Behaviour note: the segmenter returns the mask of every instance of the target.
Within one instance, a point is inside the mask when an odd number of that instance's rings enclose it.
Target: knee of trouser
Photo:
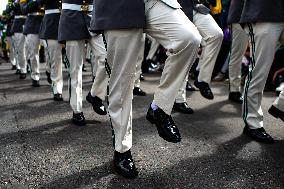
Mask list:
[[[221,43],[223,40],[224,35],[221,29],[220,30],[216,30],[212,35],[208,37],[208,40],[217,41]]]
[[[201,42],[202,38],[200,34],[198,33],[185,32],[181,34],[180,37],[179,41],[177,41],[176,46],[174,46],[173,52],[176,53],[180,52],[181,50],[186,49],[192,47],[194,48],[198,48]]]

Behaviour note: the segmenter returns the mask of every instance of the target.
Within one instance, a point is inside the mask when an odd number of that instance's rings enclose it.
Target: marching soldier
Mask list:
[[[10,62],[12,65],[12,70],[17,70],[16,73],[16,74],[20,74],[20,70],[18,65],[16,64],[15,57],[14,39],[12,29],[11,30],[12,26],[15,12],[14,11],[13,4],[12,0],[9,0],[8,5],[7,3],[6,9],[5,11],[7,15],[6,16],[7,23],[6,34],[6,39],[8,44],[9,50],[9,58]]]
[[[155,94],[154,99],[148,110],[147,119],[152,123],[156,125],[160,136],[164,139],[170,142],[176,143],[181,141],[181,137],[177,128],[170,114],[172,109],[177,92],[185,78],[188,71],[195,58],[201,41],[201,37],[195,26],[192,24],[183,12],[179,4],[176,0],[126,0],[122,1],[112,0],[96,0],[91,27],[92,30],[99,31],[104,30],[107,44],[107,59],[111,68],[111,72],[109,84],[109,112],[112,122],[114,133],[114,164],[117,172],[123,176],[130,178],[136,177],[138,173],[131,155],[132,139],[132,103],[134,80],[134,75],[136,64],[139,50],[141,47],[141,38],[144,30],[147,34],[154,38],[168,50],[168,58],[166,61],[160,84]]]
[[[39,52],[39,46],[40,42],[39,35],[40,26],[44,15],[44,9],[36,2],[38,1],[30,0],[20,0],[22,11],[25,14],[27,14],[27,18],[25,22],[24,29],[23,33],[26,35],[26,39],[25,43],[26,47],[26,59],[30,61],[31,66],[31,70],[32,86],[34,87],[38,87],[40,86],[39,81],[40,77]]]
[[[276,50],[284,43],[284,0],[274,0],[273,2],[265,0],[251,0],[249,1],[244,1],[244,5],[240,21],[244,26],[244,28],[250,39],[251,53],[252,61],[250,65],[250,70],[245,87],[243,109],[243,117],[245,124],[243,133],[257,141],[267,143],[273,143],[274,141],[272,137],[267,133],[263,127],[263,114],[261,106],[261,102],[265,85],[271,65],[273,61]],[[284,121],[284,92],[283,89],[278,98],[274,102],[269,111],[271,115]]]
[[[26,64],[24,51],[25,37],[23,33],[23,28],[25,23],[26,17],[22,12],[20,7],[20,3],[19,0],[17,0],[13,3],[14,7],[13,7],[15,15],[11,30],[14,34],[13,39],[14,39],[15,53],[15,57],[17,65],[19,65],[20,71],[20,79],[24,79],[26,78],[27,70],[27,64]]]
[[[223,38],[223,33],[221,29],[213,18],[209,13],[209,9],[199,2],[199,0],[178,0],[183,8],[182,9],[188,17],[194,24],[197,28],[199,32],[202,37],[202,42],[201,44],[202,48],[202,52],[201,56],[199,60],[199,73],[198,77],[194,83],[197,88],[199,88],[201,95],[207,99],[213,99],[214,96],[209,85],[211,81],[212,74],[218,54],[220,50]],[[210,3],[214,4],[214,0]]]
[[[213,99],[214,97],[212,92],[209,86],[211,79],[212,72],[221,46],[223,37],[223,33],[221,29],[217,24],[213,18],[209,13],[209,9],[207,9],[204,5],[199,3],[198,1],[178,0],[181,4],[183,8],[182,9],[188,17],[193,23],[197,28],[199,32],[202,37],[202,53],[199,61],[200,69],[199,75],[195,83],[196,87],[200,88],[200,92],[206,99]],[[187,76],[184,82],[183,81],[182,87],[179,91],[176,100],[174,104],[173,109],[179,112],[188,114],[192,114],[193,110],[189,107],[186,101],[186,94]]]
[[[59,23],[58,36],[58,40],[66,42],[66,55],[68,59],[70,64],[69,71],[70,76],[69,80],[70,102],[73,112],[73,116],[72,120],[74,124],[81,126],[85,125],[86,123],[82,108],[82,68],[83,62],[85,58],[84,53],[85,40],[89,40],[89,43],[96,58],[95,62],[97,62],[98,66],[98,71],[102,69],[105,71],[104,63],[105,63],[106,52],[105,47],[103,41],[102,35],[98,35],[89,32],[89,28],[91,17],[91,13],[93,9],[92,0],[62,0],[62,10]],[[87,97],[87,101],[92,104],[93,107],[96,112],[97,102],[102,103],[101,99],[90,91]],[[96,76],[93,84],[92,91],[96,90],[94,88],[98,89],[105,88],[100,86],[105,83],[100,81],[100,77]],[[101,109],[103,115],[107,114],[105,108]],[[107,81],[107,77],[103,75],[102,79]]]
[[[50,70],[49,74],[51,82],[53,95],[55,101],[63,101],[62,94],[63,86],[62,65],[61,46],[58,42],[58,29],[60,16],[61,6],[61,0],[38,0],[38,3],[43,6],[44,5],[45,10],[45,14],[41,24],[40,33],[40,39],[42,39],[46,51],[46,58],[47,66]]]

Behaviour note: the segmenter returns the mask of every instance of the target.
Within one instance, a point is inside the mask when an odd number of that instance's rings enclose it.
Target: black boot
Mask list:
[[[270,114],[276,118],[280,118],[284,123],[284,112],[280,110],[274,106],[272,105],[268,111]]]
[[[135,178],[138,174],[138,172],[135,166],[134,162],[132,158],[131,152],[130,150],[126,151],[128,152],[120,153],[116,151],[114,153],[114,165],[115,169],[118,174],[124,176],[122,177],[131,178]]]

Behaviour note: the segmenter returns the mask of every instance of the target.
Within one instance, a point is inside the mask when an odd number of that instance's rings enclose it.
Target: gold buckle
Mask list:
[[[88,12],[89,10],[89,5],[81,5],[81,11],[84,12]]]

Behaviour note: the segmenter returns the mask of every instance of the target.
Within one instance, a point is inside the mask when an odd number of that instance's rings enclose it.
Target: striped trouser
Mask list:
[[[252,61],[250,66],[250,70],[245,87],[244,93],[243,114],[244,123],[252,129],[260,128],[263,127],[263,114],[261,104],[263,92],[270,68],[274,58],[275,53],[281,44],[284,44],[284,23],[256,23],[254,24],[246,24],[245,30],[250,37],[250,41],[251,53]],[[274,103],[275,106],[284,112],[284,94],[283,90],[279,97]]]

